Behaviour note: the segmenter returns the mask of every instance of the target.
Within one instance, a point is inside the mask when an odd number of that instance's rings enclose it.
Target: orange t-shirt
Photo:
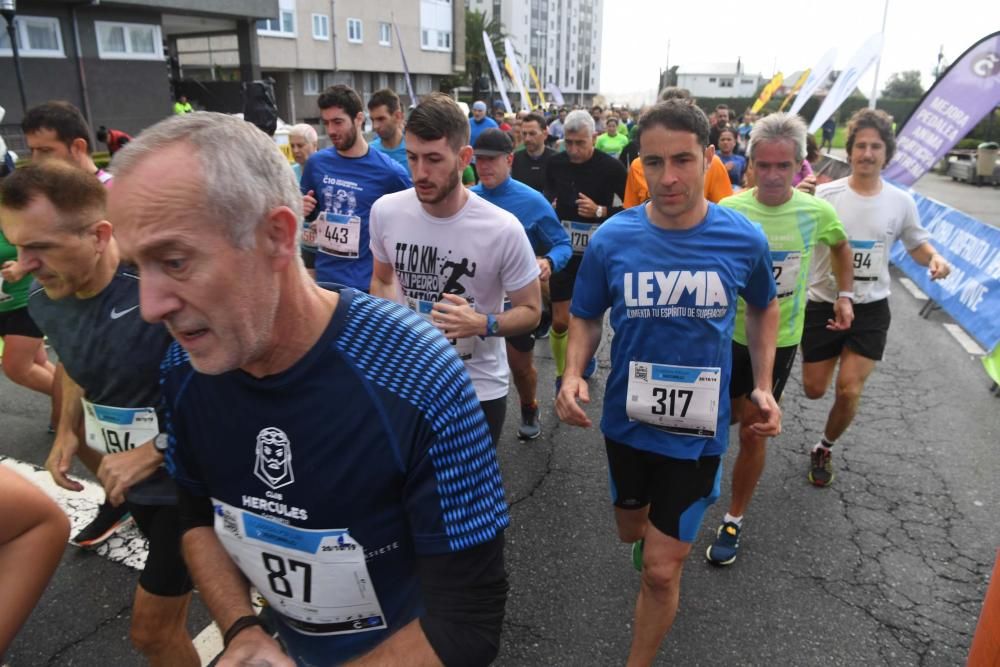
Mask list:
[[[704,197],[715,204],[733,194],[732,185],[727,171],[719,156],[715,155],[705,176],[704,189]],[[623,204],[625,208],[631,208],[644,202],[650,197],[640,158],[634,158],[629,168]]]

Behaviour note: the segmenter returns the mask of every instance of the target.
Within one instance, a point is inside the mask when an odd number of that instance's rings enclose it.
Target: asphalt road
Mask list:
[[[808,448],[818,437],[830,400],[808,401],[803,397],[798,367],[786,392],[784,433],[771,443],[768,466],[746,520],[743,550],[736,565],[720,569],[706,564],[703,554],[726,507],[732,451],[727,456],[723,498],[709,512],[684,573],[679,619],[661,652],[661,665],[817,665],[821,664],[954,665],[964,663],[997,547],[995,512],[1000,503],[999,477],[1000,402],[987,391],[989,382],[980,365],[941,326],[944,314],[918,319],[919,302],[895,282],[892,300],[893,322],[887,357],[870,380],[858,418],[835,451],[838,476],[832,489],[817,489],[807,484]],[[622,665],[628,649],[632,608],[640,579],[630,565],[629,548],[616,540],[608,498],[606,466],[600,432],[559,425],[552,411],[552,363],[546,344],[537,344],[544,436],[531,444],[516,441],[516,402],[511,399],[507,426],[499,450],[512,516],[506,556],[512,585],[498,665]],[[12,667],[40,665],[142,665],[127,641],[129,610],[137,573],[127,565],[69,546],[51,586],[4,661]],[[0,454],[40,465],[49,445],[46,402],[0,377]],[[196,600],[189,623],[193,636],[210,624],[204,608]],[[608,367],[606,347],[591,391],[600,397]],[[599,399],[589,409],[595,420],[601,411]]]

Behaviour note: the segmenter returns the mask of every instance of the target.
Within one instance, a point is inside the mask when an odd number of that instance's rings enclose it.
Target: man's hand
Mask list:
[[[760,421],[750,424],[749,428],[755,435],[766,437],[774,437],[781,433],[781,410],[770,390],[766,391],[759,389],[755,389],[751,392],[750,399],[758,409]]]
[[[432,314],[432,323],[450,340],[480,335],[486,334],[486,316],[478,313],[470,306],[467,300],[459,296],[451,294],[443,294],[441,300],[433,305]]]
[[[82,484],[69,478],[68,473],[72,464],[72,459],[79,446],[77,435],[70,433],[57,435],[45,464],[45,468],[49,471],[55,483],[65,489],[78,492],[84,490]]]
[[[593,218],[597,217],[597,213],[598,205],[591,199],[582,193],[578,193],[578,197],[575,202],[578,208],[577,213],[582,217]]]
[[[585,428],[590,428],[593,424],[580,405],[580,403],[590,404],[588,383],[581,376],[564,375],[561,388],[556,401],[556,410],[560,420],[568,424]]]
[[[163,461],[163,456],[150,442],[132,450],[118,453],[105,455],[102,460],[97,472],[97,476],[104,488],[108,499],[114,506],[118,506],[125,501],[125,494],[129,488],[153,474]]]
[[[0,267],[0,275],[5,282],[12,283],[19,282],[29,272],[17,260],[11,260],[3,263],[2,267]]]
[[[804,178],[795,188],[798,189],[809,194],[815,194],[817,182],[814,175],[811,175]]]
[[[311,190],[303,196],[303,216],[306,217],[310,216],[317,206],[317,200],[314,195],[314,191]]]
[[[549,280],[552,274],[550,261],[545,257],[538,257],[536,260],[540,271],[539,280],[544,281]]]
[[[277,642],[259,627],[250,627],[238,633],[231,642],[216,664],[220,667],[295,667],[295,662],[283,652]]]
[[[928,262],[929,273],[932,280],[939,280],[945,278],[950,274],[951,268],[947,261],[940,254],[933,254]]]
[[[849,298],[837,298],[834,304],[834,309],[835,319],[828,319],[826,329],[833,331],[846,331],[850,328],[854,318],[853,303]]]

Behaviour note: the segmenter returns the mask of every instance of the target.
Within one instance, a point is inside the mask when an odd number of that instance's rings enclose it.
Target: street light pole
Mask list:
[[[26,114],[28,107],[24,87],[23,76],[20,63],[19,52],[15,25],[16,7],[16,0],[0,0],[0,13],[6,21],[7,25],[7,30],[11,44],[13,58],[18,86],[22,107],[22,115]]]

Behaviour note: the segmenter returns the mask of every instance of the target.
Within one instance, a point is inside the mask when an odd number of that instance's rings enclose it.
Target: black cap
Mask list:
[[[513,142],[507,133],[497,128],[489,128],[482,131],[477,138],[473,147],[475,155],[492,156],[511,154],[514,150]]]

